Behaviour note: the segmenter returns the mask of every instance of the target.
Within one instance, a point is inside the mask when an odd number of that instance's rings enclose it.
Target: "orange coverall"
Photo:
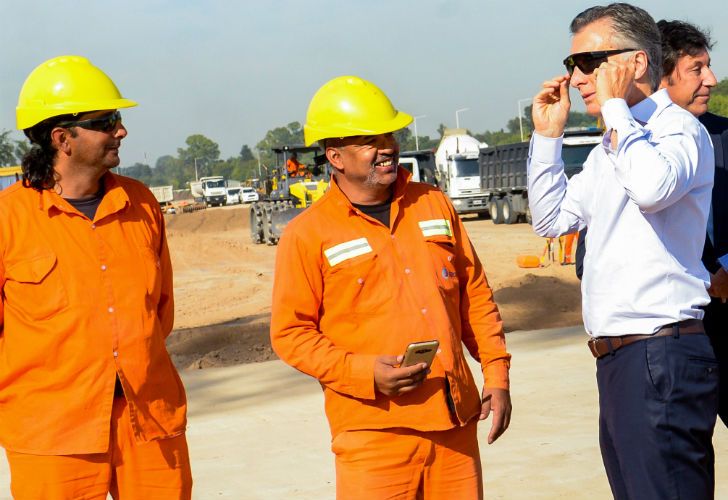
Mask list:
[[[186,423],[186,400],[184,388],[166,350],[165,341],[173,325],[172,271],[159,203],[142,183],[109,173],[104,176],[105,193],[92,222],[52,190],[36,191],[17,183],[0,193],[0,285],[3,291],[0,308],[0,443],[11,455],[26,454],[36,456],[102,454],[110,451],[112,412],[116,377],[120,380],[128,406],[130,441],[140,444],[184,435]],[[185,447],[185,466],[190,470]]]
[[[321,199],[289,223],[279,244],[276,263],[271,326],[272,345],[282,360],[319,380],[324,391],[326,411],[335,445],[340,434],[348,431],[399,429],[429,433],[465,426],[480,414],[481,405],[480,392],[464,359],[463,344],[481,364],[487,387],[508,389],[509,356],[506,351],[502,323],[480,262],[454,209],[440,191],[426,184],[409,183],[409,173],[400,168],[391,207],[391,229],[353,207],[334,181]],[[409,393],[391,398],[375,391],[373,368],[377,355],[404,353],[408,343],[434,339],[440,341],[440,350],[423,385]],[[364,484],[342,484],[337,480],[337,488],[342,498],[363,494]],[[347,449],[337,448],[337,470],[346,461]],[[387,439],[391,449],[398,447],[395,433]],[[454,412],[448,411],[447,385]]]

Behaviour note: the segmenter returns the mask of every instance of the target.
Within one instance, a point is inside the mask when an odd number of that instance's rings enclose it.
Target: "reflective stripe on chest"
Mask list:
[[[450,221],[446,219],[432,219],[434,220],[420,221],[419,225],[424,237],[428,237],[440,235],[452,237],[452,233]]]
[[[335,266],[340,263],[349,259],[372,252],[372,249],[366,238],[358,238],[360,239],[353,240],[339,244],[323,251],[331,267]]]

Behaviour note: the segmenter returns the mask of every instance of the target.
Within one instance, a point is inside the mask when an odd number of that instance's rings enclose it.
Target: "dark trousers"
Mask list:
[[[717,414],[718,364],[707,336],[700,334],[659,337],[633,343],[597,360],[597,376],[600,410],[600,444],[603,460],[613,495],[618,500],[712,499],[714,495],[714,458],[712,439]]]
[[[719,388],[719,415],[724,424],[728,427],[728,303],[724,304],[720,299],[712,298],[711,302],[705,309],[704,326],[709,337],[719,364],[720,377]]]

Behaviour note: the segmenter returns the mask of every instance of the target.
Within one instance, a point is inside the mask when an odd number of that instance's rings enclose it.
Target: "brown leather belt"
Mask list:
[[[635,342],[652,338],[676,335],[697,334],[705,333],[702,320],[698,320],[692,319],[670,324],[663,327],[654,334],[633,334],[611,337],[601,337],[593,338],[588,341],[589,348],[594,357],[598,359],[619,349]]]

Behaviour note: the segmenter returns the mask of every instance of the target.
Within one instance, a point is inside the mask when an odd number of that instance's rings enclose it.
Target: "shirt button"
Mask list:
[[[412,271],[408,268],[404,268],[406,269],[404,270],[405,274],[410,274],[411,272]]]
[[[96,225],[94,224],[92,224],[91,227],[92,229],[96,229]]]
[[[452,261],[453,257],[450,255],[448,255],[447,259],[449,262]]]
[[[114,312],[114,308],[113,307],[109,307],[108,310],[109,313],[113,313]]]
[[[113,355],[115,358],[118,357],[118,353],[117,351],[113,351]]]
[[[107,267],[106,265],[101,265],[101,270],[104,271],[108,268]]]
[[[421,312],[423,315],[427,313],[427,309],[426,308],[422,308],[421,311]]]
[[[362,278],[358,278],[357,281],[358,284],[361,285],[365,282],[364,281]]]

